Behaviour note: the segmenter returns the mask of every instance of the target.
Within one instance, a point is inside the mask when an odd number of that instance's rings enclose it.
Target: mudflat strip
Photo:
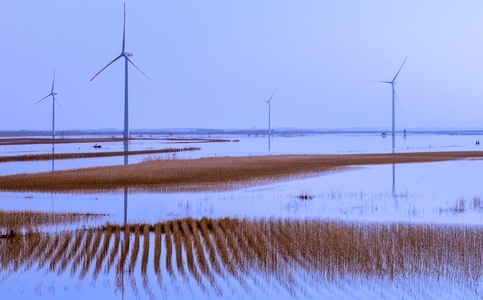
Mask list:
[[[86,192],[115,190],[125,188],[136,190],[177,191],[227,190],[243,186],[249,186],[272,181],[288,179],[295,176],[311,175],[334,171],[354,166],[382,164],[418,163],[466,159],[483,159],[483,151],[461,151],[459,152],[428,152],[406,153],[362,154],[319,155],[284,155],[262,156],[228,157],[214,157],[186,160],[161,160],[129,165],[113,166],[29,174],[10,175],[0,177],[0,190],[19,191],[48,191],[67,192],[82,191]]]

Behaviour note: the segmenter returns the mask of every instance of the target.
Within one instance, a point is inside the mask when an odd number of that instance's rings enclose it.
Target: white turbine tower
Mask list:
[[[123,136],[124,140],[127,140],[129,136],[129,120],[128,85],[128,62],[132,64],[136,69],[149,79],[149,77],[134,64],[129,58],[133,55],[125,51],[125,29],[126,17],[125,2],[124,5],[124,20],[123,31],[122,50],[120,54],[103,68],[93,76],[90,80],[91,82],[95,78],[104,70],[117,60],[121,58],[125,58],[125,92],[124,115],[124,129]]]
[[[270,152],[271,148],[271,100],[275,92],[275,88],[271,95],[269,99],[269,100],[262,102],[268,103],[268,149]]]
[[[55,74],[55,69],[54,67],[52,87],[50,94],[47,95],[41,99],[37,102],[35,103],[37,104],[49,97],[52,96],[52,139],[55,139],[55,103],[57,102],[58,105],[60,106],[60,105],[55,98],[55,96],[58,94],[54,92]]]
[[[376,81],[379,82],[384,83],[391,84],[392,90],[392,150],[394,153],[395,149],[395,98],[396,94],[395,87],[396,79],[404,65],[408,57],[406,57],[399,69],[392,80],[390,81]]]

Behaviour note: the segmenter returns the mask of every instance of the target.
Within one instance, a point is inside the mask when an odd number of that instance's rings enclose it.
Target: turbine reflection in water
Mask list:
[[[127,223],[127,218],[128,200],[128,186],[124,187],[124,225],[128,224]],[[124,165],[128,165],[129,154],[128,140],[124,140],[124,153],[125,151],[124,158]]]

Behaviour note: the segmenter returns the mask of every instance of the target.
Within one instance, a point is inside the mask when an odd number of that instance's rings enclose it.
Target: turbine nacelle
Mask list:
[[[124,52],[124,54],[123,55],[127,57],[132,57],[133,55],[133,53],[128,52]]]

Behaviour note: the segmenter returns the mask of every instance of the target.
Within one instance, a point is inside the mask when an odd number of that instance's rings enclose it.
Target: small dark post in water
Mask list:
[[[13,228],[9,233],[0,235],[0,238],[9,238],[14,237],[15,234]]]
[[[476,144],[477,146],[480,145],[480,141],[478,140],[476,140]]]

